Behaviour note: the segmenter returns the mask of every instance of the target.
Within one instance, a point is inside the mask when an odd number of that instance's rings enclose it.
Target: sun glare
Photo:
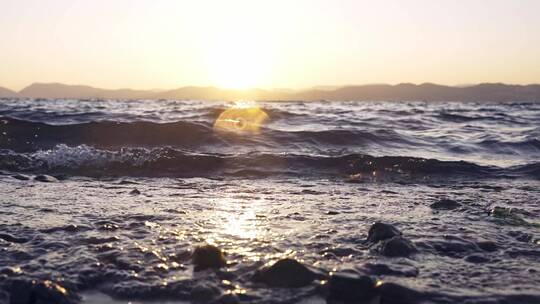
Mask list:
[[[256,134],[260,132],[260,128],[269,117],[254,101],[237,101],[233,106],[220,114],[214,125],[214,129],[218,131],[224,131]]]
[[[260,36],[256,32],[249,29],[249,25],[244,25],[240,28],[234,26],[221,31],[223,35],[215,39],[206,51],[207,68],[213,84],[214,83],[223,88],[244,90],[258,86],[267,80],[271,64],[271,51],[265,47],[264,42]]]

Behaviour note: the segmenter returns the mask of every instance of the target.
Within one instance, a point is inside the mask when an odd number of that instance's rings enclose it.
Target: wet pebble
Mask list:
[[[220,291],[218,287],[214,285],[210,284],[204,284],[200,283],[202,284],[198,284],[193,287],[190,293],[190,297],[193,301],[198,302],[207,302],[220,295]]]
[[[299,262],[293,259],[287,258],[278,261],[272,265],[258,270],[252,279],[257,282],[261,282],[267,285],[277,287],[300,287],[308,285],[319,276],[314,272]]]
[[[441,210],[453,210],[458,208],[461,207],[461,204],[456,201],[449,199],[442,199],[438,201],[430,205],[430,206],[432,209]]]
[[[331,276],[328,282],[327,291],[327,299],[328,303],[332,303],[336,301],[359,303],[363,303],[373,298],[376,294],[376,281],[369,276],[340,273]]]
[[[12,282],[11,286],[10,295],[11,299],[10,300],[12,304],[25,304],[44,303],[67,304],[76,303],[80,300],[78,296],[70,292],[64,287],[54,282],[47,280],[41,282],[31,281],[17,280]]]
[[[491,241],[480,241],[475,244],[481,249],[488,252],[493,252],[497,250],[498,248],[497,244],[495,242]]]
[[[368,232],[368,236],[367,241],[374,243],[375,243],[382,240],[393,238],[392,237],[401,235],[401,232],[396,228],[392,225],[384,223],[379,222],[375,222],[370,228]]]
[[[395,283],[390,282],[386,282],[378,286],[377,290],[380,295],[380,303],[391,304],[412,304],[421,303],[426,300],[424,294],[412,289]]]
[[[133,190],[129,192],[129,194],[134,195],[139,195],[142,193],[137,189],[136,188],[134,189]]]
[[[27,176],[22,174],[16,174],[11,176],[14,177],[12,178],[19,180],[26,181],[30,180],[30,177]]]
[[[10,234],[4,233],[0,233],[0,239],[13,243],[25,243],[29,240],[23,237],[17,237]]]
[[[490,261],[489,258],[486,257],[480,254],[472,254],[466,257],[465,256],[465,261],[476,264],[489,262]]]
[[[211,245],[204,245],[195,248],[192,255],[192,261],[195,266],[195,270],[202,270],[210,268],[218,268],[222,267],[226,265],[226,260],[223,253],[220,249],[215,246]]]
[[[408,257],[412,254],[416,252],[417,250],[412,242],[405,238],[401,236],[396,236],[392,238],[382,241],[378,249],[381,254],[385,256],[392,257]]]
[[[51,183],[58,182],[58,179],[52,176],[48,175],[38,175],[34,177],[34,180],[41,182],[46,182]]]

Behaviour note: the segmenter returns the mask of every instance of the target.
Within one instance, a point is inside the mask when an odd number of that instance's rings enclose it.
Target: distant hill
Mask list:
[[[6,88],[0,87],[0,98],[7,97],[17,97],[20,95],[17,92],[10,90]]]
[[[421,85],[409,84],[387,85],[367,85],[342,87],[334,90],[311,90],[297,93],[297,98],[302,99],[311,100],[315,99],[332,100],[396,100],[413,101],[417,100],[434,101],[493,101],[497,102],[504,101],[540,101],[540,85],[528,85],[524,86],[518,85],[494,84],[482,84],[465,87],[453,87],[426,83]]]
[[[58,83],[34,83],[20,91],[19,94],[24,97],[41,98],[114,98],[121,99],[144,98],[155,92],[150,91],[123,89],[112,90],[102,89],[81,85],[69,85]]]
[[[392,85],[381,84],[334,87],[325,86],[299,91],[281,89],[271,90],[256,89],[242,90],[225,89],[213,87],[199,87],[191,86],[170,90],[161,91],[122,89],[114,90],[101,89],[82,85],[69,85],[57,83],[35,83],[25,88],[17,94],[22,97],[43,98],[100,98],[123,99],[188,99],[211,100],[235,100],[242,99],[265,100],[359,100],[433,101],[493,101],[497,102],[510,101],[529,101],[540,102],[540,85],[510,85],[499,83],[488,83],[469,86],[448,86],[426,83],[418,85],[407,83]],[[17,96],[16,92],[0,88],[0,96]]]

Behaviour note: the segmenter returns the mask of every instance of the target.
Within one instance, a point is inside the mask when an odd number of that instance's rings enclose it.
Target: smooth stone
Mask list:
[[[395,236],[395,237],[383,241],[379,247],[379,251],[382,255],[390,257],[408,257],[417,251],[413,243],[407,239],[401,236]]]
[[[515,225],[520,225],[527,226],[530,224],[518,215],[518,214],[519,213],[514,210],[515,209],[496,206],[489,211],[489,215],[493,217],[498,218],[505,220],[508,224]]]
[[[215,246],[211,245],[205,245],[196,247],[192,255],[192,260],[195,266],[195,270],[202,270],[210,268],[218,268],[222,267],[226,265],[226,261],[223,253],[220,249]]]
[[[48,175],[38,175],[34,177],[34,180],[42,182],[46,182],[51,183],[58,182],[58,179],[52,176]]]
[[[308,285],[315,279],[317,278],[317,274],[299,262],[293,259],[287,258],[278,261],[272,265],[258,270],[255,274],[253,278],[254,281],[265,283],[267,285],[275,287],[300,287]]]
[[[32,289],[33,285],[32,282],[23,280],[13,280],[11,284],[9,292],[10,294],[10,304],[26,304],[31,303],[32,293]]]
[[[193,287],[190,293],[190,297],[193,301],[198,302],[207,302],[218,296],[220,293],[220,291],[218,287],[210,284],[198,284]]]
[[[331,302],[334,301],[342,301],[347,302],[362,303],[372,298],[376,295],[376,291],[375,287],[376,283],[375,280],[368,276],[339,273],[331,276],[328,283],[327,297],[327,301]]]
[[[13,243],[24,243],[28,241],[28,239],[20,237],[16,237],[12,235],[5,233],[0,233],[0,239]]]
[[[381,297],[380,299],[380,303],[391,304],[411,304],[422,303],[426,297],[421,293],[417,291],[407,287],[394,283],[389,282],[385,282],[378,286],[377,290]]]
[[[488,252],[493,252],[497,250],[498,248],[497,244],[495,242],[491,241],[480,241],[475,244],[481,249]]]
[[[430,205],[430,206],[432,209],[443,210],[453,210],[458,208],[461,207],[461,204],[456,201],[449,199],[442,199],[438,201]]]
[[[379,222],[375,222],[370,228],[368,232],[368,236],[367,241],[375,243],[382,240],[389,239],[395,236],[398,236],[402,234],[399,230],[392,225],[384,223]]]
[[[471,254],[465,258],[465,261],[476,264],[489,262],[490,260],[490,259],[486,257],[479,254]]]
[[[10,295],[11,295],[11,304],[25,304],[44,303],[67,304],[77,303],[81,299],[74,294],[70,293],[67,289],[54,282],[47,280],[41,282],[17,280],[12,282]]]
[[[13,178],[19,180],[26,181],[30,180],[30,177],[27,176],[22,174],[15,174],[17,175],[12,175]]]

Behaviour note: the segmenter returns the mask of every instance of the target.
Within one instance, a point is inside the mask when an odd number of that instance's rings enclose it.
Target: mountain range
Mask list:
[[[393,85],[382,84],[366,85],[354,85],[338,87],[322,86],[304,90],[278,90],[254,89],[244,90],[226,89],[214,87],[203,87],[189,86],[171,90],[144,90],[122,89],[110,90],[81,85],[70,85],[58,83],[34,83],[18,92],[0,87],[0,97],[39,98],[99,98],[122,99],[187,99],[210,100],[236,100],[243,99],[266,100],[392,100],[413,101],[417,100],[426,101],[493,101],[497,102],[512,101],[529,101],[540,102],[540,85],[536,84],[526,85],[511,85],[500,83],[486,83],[462,87],[441,85],[426,83],[417,85],[408,83]]]

